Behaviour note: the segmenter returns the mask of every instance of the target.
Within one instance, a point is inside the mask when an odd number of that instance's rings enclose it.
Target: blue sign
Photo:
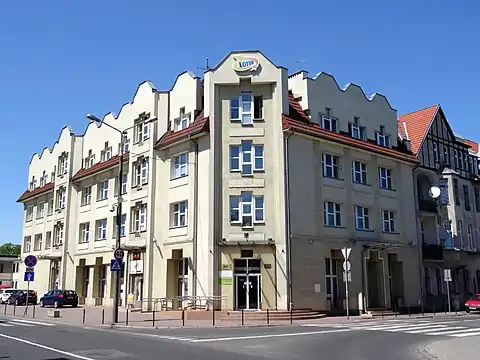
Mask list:
[[[34,280],[34,272],[30,272],[26,271],[24,274],[24,281],[27,282],[33,282]]]
[[[124,257],[124,252],[121,248],[117,248],[114,253],[114,258],[118,260],[122,260]]]
[[[33,255],[28,255],[24,260],[25,265],[28,267],[32,267],[36,266],[37,262],[37,258]]]
[[[122,267],[122,261],[118,259],[111,259],[110,267],[110,271],[113,272],[117,272],[121,271]]]

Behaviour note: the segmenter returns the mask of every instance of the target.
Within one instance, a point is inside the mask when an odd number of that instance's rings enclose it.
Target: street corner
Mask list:
[[[430,343],[418,349],[419,354],[427,359],[442,360],[478,360],[478,342],[480,337],[475,337],[455,338],[445,339],[433,342]]]

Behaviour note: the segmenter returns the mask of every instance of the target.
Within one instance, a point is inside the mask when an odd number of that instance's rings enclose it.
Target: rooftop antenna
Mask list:
[[[308,62],[308,60],[296,60],[297,72],[301,70],[302,69],[300,64],[303,63]]]
[[[206,68],[198,67],[197,66],[197,70],[207,71],[210,70],[209,63],[209,58],[207,55],[206,60]]]

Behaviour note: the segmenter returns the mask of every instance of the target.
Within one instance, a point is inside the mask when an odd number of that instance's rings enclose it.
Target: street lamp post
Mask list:
[[[121,134],[119,154],[119,162],[118,183],[116,211],[116,225],[117,229],[116,240],[116,249],[121,248],[121,235],[122,213],[122,193],[123,167],[124,145],[124,139],[127,134],[127,130],[120,130],[104,122],[92,114],[87,114],[87,119],[99,125],[105,125]],[[120,299],[121,277],[121,271],[114,271],[114,283],[115,285],[114,290],[113,307],[112,320],[113,324],[118,323],[118,310]]]

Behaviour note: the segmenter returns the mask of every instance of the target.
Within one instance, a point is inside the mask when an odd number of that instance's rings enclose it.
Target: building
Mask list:
[[[41,260],[35,269],[46,279],[33,284],[40,293],[53,286],[76,289],[84,304],[111,304],[113,293],[109,265],[115,243],[115,223],[116,189],[122,189],[121,243],[127,254],[122,275],[124,304],[127,293],[134,295],[136,306],[150,307],[162,298],[169,308],[214,299],[215,306],[225,309],[261,309],[310,308],[323,311],[345,311],[341,248],[350,248],[350,308],[356,310],[417,304],[421,295],[419,253],[415,229],[408,225],[415,222],[412,172],[417,162],[409,149],[410,141],[397,139],[397,113],[383,95],[366,96],[360,87],[352,84],[340,89],[331,75],[322,74],[310,79],[305,71],[288,76],[286,68],[275,65],[259,51],[231,52],[216,66],[207,70],[203,79],[189,72],[180,73],[170,91],[159,91],[149,82],[141,83],[131,102],[123,106],[117,117],[108,113],[102,126],[89,125],[83,135],[75,135],[65,128],[53,148],[33,157],[30,167],[30,188],[18,199],[25,207],[23,254],[37,254]],[[52,199],[60,210],[45,214],[37,208]],[[118,180],[121,147],[124,151],[122,182]],[[46,248],[49,231],[57,247]],[[128,131],[125,137],[108,125]]]
[[[410,140],[413,152],[419,161],[419,166],[414,173],[418,235],[422,242],[422,257],[424,269],[422,276],[425,306],[431,309],[444,309],[447,291],[444,276],[444,269],[451,269],[452,282],[449,284],[452,295],[461,302],[473,292],[478,291],[480,283],[480,191],[478,153],[478,144],[455,135],[440,105],[433,106],[399,117],[398,125],[400,138]],[[441,196],[436,200],[430,196],[429,191],[432,186],[438,186],[441,190]]]
[[[14,278],[14,274],[16,271],[16,262],[18,258],[15,256],[8,256],[2,255],[0,258],[0,286],[5,287],[15,287],[16,281]]]

